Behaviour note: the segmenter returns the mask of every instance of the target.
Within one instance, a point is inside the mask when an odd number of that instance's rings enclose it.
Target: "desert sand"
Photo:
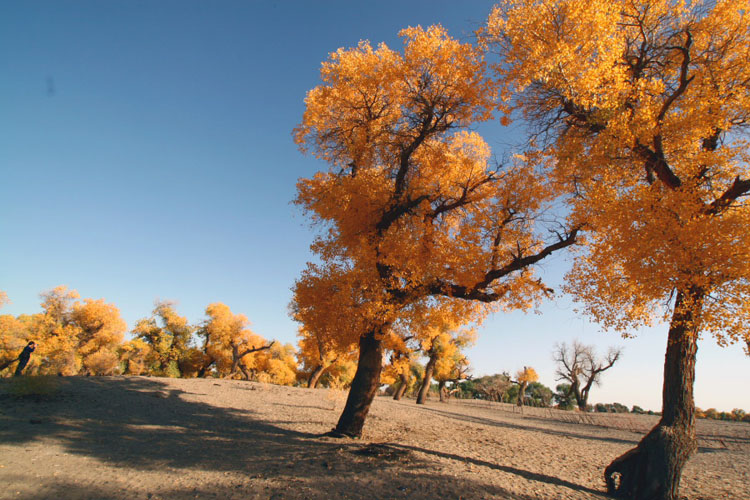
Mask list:
[[[312,390],[219,379],[168,379],[139,377],[59,378],[59,389],[51,395],[18,397],[7,395],[8,379],[0,380],[0,499],[306,499],[357,498],[462,499],[507,498],[528,500],[605,498],[602,472],[611,460],[636,444],[656,419],[644,416],[597,415],[582,419],[570,412],[526,408],[522,414],[510,405],[473,401],[430,402],[418,407],[411,398],[398,402],[379,396],[372,407],[362,440],[321,437],[335,425],[346,394],[328,389]],[[750,423],[699,421],[699,449],[685,469],[681,491],[689,499],[745,499],[750,497]]]

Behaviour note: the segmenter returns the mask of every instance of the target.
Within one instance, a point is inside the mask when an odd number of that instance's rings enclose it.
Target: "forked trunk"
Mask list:
[[[431,356],[425,368],[424,378],[418,394],[417,400],[417,404],[424,404],[426,400],[429,390],[431,383],[435,365],[437,360],[437,356]]]
[[[365,420],[380,383],[380,376],[382,365],[383,348],[382,341],[378,336],[376,331],[371,331],[360,338],[358,363],[344,409],[334,430],[331,435],[339,437],[361,437]]]
[[[252,379],[253,377],[252,375],[245,366],[240,364],[239,367],[240,370],[243,375],[243,379],[248,381]]]
[[[311,374],[308,380],[308,388],[316,388],[320,378],[324,371],[324,366],[321,364],[316,367]]]
[[[693,392],[697,346],[697,333],[691,326],[694,317],[693,312],[699,310],[703,296],[702,291],[695,287],[686,292],[678,292],[669,331],[664,370],[662,417],[657,425],[642,439],[638,445],[613,461],[605,470],[608,493],[620,498],[644,500],[677,500],[682,468],[697,447],[695,433],[695,411]]]
[[[518,407],[522,407],[524,403],[525,393],[526,387],[527,389],[528,382],[525,381],[520,384],[518,396],[517,401],[517,403],[516,403]]]
[[[406,374],[399,374],[401,384],[394,393],[393,400],[400,400],[405,393],[408,387],[408,378]]]

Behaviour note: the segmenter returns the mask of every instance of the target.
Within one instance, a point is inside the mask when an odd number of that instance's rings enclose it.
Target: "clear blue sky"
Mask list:
[[[302,117],[304,92],[318,84],[318,68],[329,52],[367,39],[399,47],[397,32],[408,25],[442,23],[454,37],[468,39],[490,11],[492,1],[295,1],[106,1],[17,1],[0,2],[0,242],[0,287],[14,301],[1,312],[15,315],[39,311],[39,292],[64,283],[84,296],[116,303],[129,325],[149,314],[155,299],[172,299],[191,321],[199,321],[207,304],[220,301],[249,317],[257,334],[295,343],[296,326],[287,316],[290,287],[307,260],[312,233],[304,216],[292,205],[296,182],[324,166],[300,154],[291,140],[291,130]],[[539,314],[494,315],[483,326],[477,346],[469,354],[477,375],[534,366],[545,384],[554,388],[553,343],[577,338],[605,349],[613,343],[626,346],[623,361],[605,375],[602,388],[592,390],[592,400],[659,409],[666,327],[640,332],[637,339],[623,340],[576,315],[568,298],[546,303]],[[695,402],[702,407],[750,409],[750,361],[737,345],[721,350],[709,339],[700,342]],[[499,156],[512,137],[497,125],[480,128]],[[557,286],[568,264],[558,256],[544,265],[544,275]]]

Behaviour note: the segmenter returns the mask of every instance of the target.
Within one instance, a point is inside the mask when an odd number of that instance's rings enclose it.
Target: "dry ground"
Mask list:
[[[515,414],[510,406],[472,402],[429,403],[419,408],[412,400],[396,402],[384,397],[375,399],[362,441],[320,437],[334,425],[344,402],[342,393],[214,379],[188,380],[135,377],[61,378],[59,390],[51,396],[16,398],[5,393],[9,380],[0,380],[0,499],[159,499],[176,498],[297,499],[364,498],[455,499],[508,498],[528,500],[605,498],[602,470],[611,460],[634,445],[654,421],[653,417],[600,416],[586,423],[560,421],[572,414],[531,409]],[[745,499],[750,497],[750,424],[699,422],[700,448],[687,467],[683,479],[682,493],[691,499]]]

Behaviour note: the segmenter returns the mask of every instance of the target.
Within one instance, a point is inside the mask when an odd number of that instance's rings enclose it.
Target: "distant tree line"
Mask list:
[[[267,340],[249,329],[249,320],[243,315],[234,315],[226,304],[212,303],[206,309],[206,319],[194,325],[178,314],[174,302],[158,301],[150,315],[139,320],[131,331],[129,340],[125,340],[127,326],[116,306],[101,299],[81,299],[78,293],[62,285],[40,295],[42,312],[34,314],[0,315],[0,367],[12,361],[29,340],[34,340],[38,346],[26,370],[30,375],[143,375],[173,377],[212,377],[237,378],[286,385],[296,384],[298,373],[295,346]],[[14,368],[11,362],[0,374],[8,377]]]

